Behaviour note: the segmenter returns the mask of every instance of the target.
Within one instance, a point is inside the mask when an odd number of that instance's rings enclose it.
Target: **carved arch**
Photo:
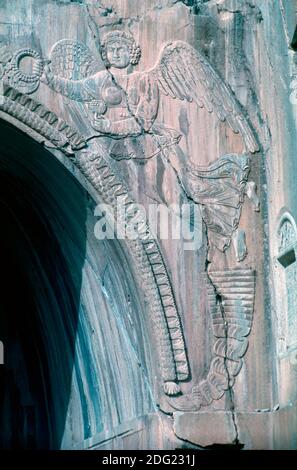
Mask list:
[[[112,172],[107,163],[102,156],[89,152],[85,139],[74,129],[48,109],[27,95],[23,94],[10,86],[4,85],[3,89],[4,93],[0,98],[0,114],[3,119],[11,122],[39,142],[44,144],[48,148],[55,149],[70,158],[75,169],[74,175],[89,193],[115,208],[117,197],[122,197],[127,208],[135,203],[123,184]],[[189,374],[189,370],[181,324],[171,284],[163,258],[157,243],[150,232],[148,225],[145,221],[141,229],[141,239],[131,240],[125,240],[124,245],[134,270],[140,277],[139,285],[142,290],[145,301],[147,313],[153,324],[155,338],[153,342],[157,347],[159,362],[159,371],[162,378],[165,394],[172,395],[180,392],[179,381],[187,379]],[[62,158],[62,163],[69,169],[65,163]]]

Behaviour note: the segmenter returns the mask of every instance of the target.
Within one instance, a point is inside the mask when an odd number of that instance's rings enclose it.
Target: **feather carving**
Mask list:
[[[190,102],[194,101],[199,107],[203,107],[210,113],[214,112],[221,122],[227,122],[234,132],[241,135],[248,150],[252,153],[257,152],[259,148],[252,129],[231,89],[225,83],[204,56],[188,44],[182,41],[165,44],[156,65],[148,73],[154,76],[158,83],[160,91],[164,94],[173,98],[173,99],[186,100]]]

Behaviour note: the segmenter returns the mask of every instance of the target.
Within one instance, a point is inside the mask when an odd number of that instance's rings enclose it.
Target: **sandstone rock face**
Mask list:
[[[297,447],[296,421],[297,307],[296,293],[297,207],[295,184],[297,131],[296,58],[292,44],[296,23],[296,2],[246,0],[92,0],[78,1],[58,0],[0,1],[0,62],[1,174],[5,207],[23,208],[22,230],[28,239],[30,220],[44,228],[32,236],[28,255],[20,270],[28,277],[31,300],[17,335],[3,316],[3,343],[7,359],[4,380],[19,397],[5,403],[3,423],[7,423],[12,407],[19,409],[19,418],[14,424],[2,426],[1,446],[10,447],[15,428],[23,428],[17,445],[32,446],[71,449],[151,449],[198,448],[225,445],[249,449],[292,449]],[[4,240],[18,243],[20,232],[13,227]],[[148,216],[158,208],[161,224],[153,218]],[[48,249],[38,249],[40,236]],[[30,374],[30,364],[35,361],[36,370]],[[7,227],[15,224],[7,215]]]

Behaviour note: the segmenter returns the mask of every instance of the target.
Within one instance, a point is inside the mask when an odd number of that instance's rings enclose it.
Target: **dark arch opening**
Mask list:
[[[86,208],[86,193],[66,169],[45,149],[20,131],[5,122],[0,122],[0,186],[1,228],[0,243],[2,279],[0,301],[0,339],[4,344],[5,364],[0,366],[0,448],[59,448],[64,429],[71,384],[78,316],[82,271],[85,255],[86,235],[85,230]]]

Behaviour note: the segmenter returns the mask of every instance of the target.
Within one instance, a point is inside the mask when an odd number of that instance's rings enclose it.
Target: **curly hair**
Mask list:
[[[108,44],[117,41],[124,41],[129,46],[130,62],[133,65],[138,65],[141,55],[141,48],[136,42],[132,34],[117,30],[108,33],[105,35],[101,44],[101,52],[102,58],[104,62],[107,67],[110,65],[107,59],[107,55],[106,50]]]

